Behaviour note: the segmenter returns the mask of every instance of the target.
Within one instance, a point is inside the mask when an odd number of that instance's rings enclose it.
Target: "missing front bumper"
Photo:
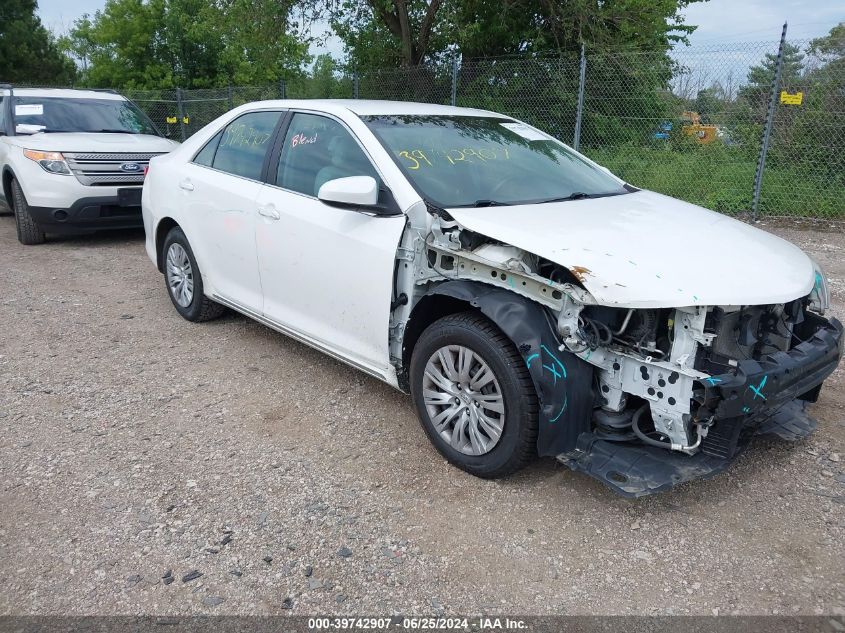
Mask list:
[[[815,401],[822,383],[835,369],[842,355],[843,345],[843,326],[839,321],[808,314],[808,337],[788,352],[769,354],[758,360],[740,361],[735,372],[700,380],[698,392],[701,404],[697,417],[715,421],[697,454],[687,455],[657,447],[601,439],[592,433],[581,433],[574,450],[558,455],[558,459],[573,469],[591,475],[625,496],[637,497],[662,491],[689,480],[710,477],[726,469],[748,444],[754,434],[774,434],[785,440],[795,441],[812,433],[817,423],[806,413],[806,401]]]

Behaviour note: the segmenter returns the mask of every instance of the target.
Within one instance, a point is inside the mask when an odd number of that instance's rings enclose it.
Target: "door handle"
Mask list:
[[[272,204],[268,205],[258,205],[258,213],[263,216],[273,220],[280,220],[280,215],[279,213]]]
[[[194,185],[187,179],[180,181],[179,186],[180,188],[187,191],[193,191],[194,189]]]

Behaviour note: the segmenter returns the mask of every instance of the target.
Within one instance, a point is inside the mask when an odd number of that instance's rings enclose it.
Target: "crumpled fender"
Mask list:
[[[551,319],[542,306],[507,290],[491,287],[479,282],[455,280],[442,283],[431,290],[428,294],[449,296],[469,303],[497,325],[515,345],[525,362],[535,387],[540,405],[537,447],[539,456],[555,456],[574,449],[579,435],[591,430],[591,418],[594,401],[592,366],[570,353],[558,351],[559,342]]]

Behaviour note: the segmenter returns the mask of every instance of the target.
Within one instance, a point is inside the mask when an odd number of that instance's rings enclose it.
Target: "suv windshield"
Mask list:
[[[460,116],[416,115],[391,115],[362,117],[424,198],[441,207],[484,206],[527,204],[624,194],[630,191],[608,173],[588,162],[552,137],[526,125],[504,118]]]
[[[16,96],[14,100],[14,121],[16,125],[26,125],[31,127],[32,131],[55,132],[98,132],[160,135],[145,114],[129,101],[122,99],[107,99]]]

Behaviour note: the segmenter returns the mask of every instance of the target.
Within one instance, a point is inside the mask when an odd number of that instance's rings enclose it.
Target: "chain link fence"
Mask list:
[[[126,90],[121,92],[146,113],[161,132],[170,138],[184,140],[221,115],[238,106],[254,101],[281,98],[285,88],[281,86],[235,87],[184,90],[180,89],[160,90]]]
[[[570,144],[631,183],[729,214],[845,220],[845,53],[845,45],[819,50],[809,41],[793,41],[782,38],[782,42],[748,43],[706,47],[682,47],[665,54],[632,50],[600,53],[574,50],[560,55],[448,60],[413,68],[357,73],[304,76],[274,85],[187,90],[126,90],[122,92],[140,106],[166,135],[177,140],[186,138],[214,119],[242,103],[275,98],[357,98],[403,100],[459,105],[496,111],[522,119]]]

